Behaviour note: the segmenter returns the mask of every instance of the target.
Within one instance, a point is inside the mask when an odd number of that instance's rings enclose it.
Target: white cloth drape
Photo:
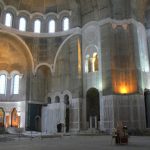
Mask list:
[[[65,124],[65,119],[66,113],[65,115],[66,111],[66,107],[64,103],[51,103],[53,104],[48,104],[48,106],[42,108],[42,132],[46,132],[44,133],[50,134],[57,133],[57,123],[58,125],[60,123]]]

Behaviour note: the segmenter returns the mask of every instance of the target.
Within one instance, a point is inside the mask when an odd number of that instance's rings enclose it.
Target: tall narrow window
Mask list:
[[[49,33],[54,33],[55,31],[55,21],[54,20],[50,20],[49,23]]]
[[[10,13],[6,13],[5,21],[5,25],[9,27],[12,27],[12,14]]]
[[[41,31],[41,22],[38,18],[36,21],[35,19],[34,26],[34,32],[36,33],[40,33]]]
[[[21,17],[19,21],[19,30],[22,31],[26,31],[26,19],[22,17]]]
[[[6,92],[6,75],[2,74],[1,76],[0,74],[0,94],[5,94]]]
[[[19,75],[15,75],[13,79],[13,94],[19,94]]]
[[[65,17],[63,20],[63,31],[65,31],[69,30],[69,18]]]

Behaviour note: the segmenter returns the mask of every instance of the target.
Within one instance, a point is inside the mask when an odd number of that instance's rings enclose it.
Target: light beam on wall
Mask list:
[[[78,38],[77,42],[78,54],[78,73],[80,77],[81,75],[81,49],[80,40]]]

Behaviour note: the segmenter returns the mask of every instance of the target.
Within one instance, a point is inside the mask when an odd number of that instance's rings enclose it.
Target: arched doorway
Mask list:
[[[95,88],[91,88],[87,91],[86,98],[86,107],[87,121],[89,125],[89,128],[98,128],[98,121],[100,121],[100,113],[99,98],[99,91]]]
[[[70,122],[69,115],[70,115],[69,108],[69,97],[70,96],[66,95],[64,97],[64,102],[66,105],[66,115],[65,122],[66,128],[66,132],[69,132],[69,120]]]
[[[11,126],[14,127],[19,128],[20,124],[20,116],[18,116],[16,108],[14,108],[11,114]]]
[[[0,127],[4,127],[4,119],[5,113],[3,109],[4,108],[0,108]]]

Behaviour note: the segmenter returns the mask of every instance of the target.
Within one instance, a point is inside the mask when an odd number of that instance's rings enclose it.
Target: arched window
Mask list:
[[[41,31],[41,22],[38,18],[36,21],[35,19],[34,26],[34,32],[36,33],[40,33]]]
[[[19,21],[19,30],[22,31],[26,31],[26,19],[23,17],[21,17]]]
[[[19,94],[19,75],[14,75],[13,80],[13,94]]]
[[[65,17],[63,20],[63,31],[65,31],[69,30],[69,18]]]
[[[55,20],[50,20],[49,23],[49,30],[48,28],[49,32],[50,33],[54,33],[55,31]]]
[[[1,74],[0,77],[0,94],[5,94],[6,92],[6,75],[5,74]]]
[[[13,18],[11,13],[6,13],[5,20],[5,25],[9,27],[12,27],[12,20]]]

